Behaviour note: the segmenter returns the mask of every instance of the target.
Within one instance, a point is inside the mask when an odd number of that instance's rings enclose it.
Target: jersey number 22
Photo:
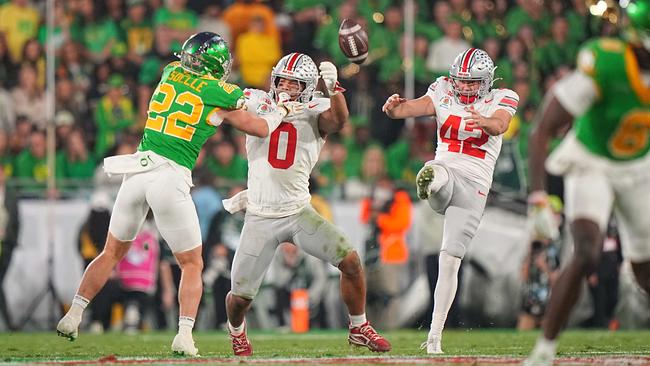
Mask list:
[[[183,92],[177,96],[177,92],[172,84],[165,83],[161,83],[155,93],[163,96],[163,100],[159,102],[152,98],[149,107],[149,117],[144,128],[151,129],[178,138],[188,141],[191,141],[196,129],[194,126],[198,123],[203,112],[204,106],[201,97],[188,91]],[[189,114],[179,110],[169,113],[166,118],[165,115],[172,106],[172,102],[180,106],[188,105],[191,109]],[[184,126],[177,124],[177,121],[185,122]]]

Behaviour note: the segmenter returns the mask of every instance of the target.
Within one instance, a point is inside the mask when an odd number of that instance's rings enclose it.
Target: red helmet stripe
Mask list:
[[[293,67],[294,68],[297,61],[302,55],[303,54],[298,53],[293,53],[290,57],[285,68],[285,70],[289,71],[293,71]]]
[[[466,72],[468,72],[469,66],[473,55],[477,49],[476,48],[472,48],[465,52],[465,54],[463,60],[461,63],[462,64],[461,71]]]

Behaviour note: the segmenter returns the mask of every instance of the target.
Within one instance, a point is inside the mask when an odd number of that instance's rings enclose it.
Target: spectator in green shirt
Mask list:
[[[407,138],[402,138],[393,144],[388,148],[386,153],[387,161],[387,170],[390,177],[394,180],[408,182],[412,182],[415,180],[417,173],[425,163],[419,156],[419,151],[420,147],[413,139]]]
[[[543,75],[553,74],[555,70],[562,66],[573,67],[580,45],[570,40],[569,35],[569,24],[566,18],[558,17],[554,19],[551,29],[552,38],[542,47],[537,50],[536,54],[538,66]]]
[[[127,57],[130,61],[139,65],[143,62],[144,57],[153,49],[154,35],[153,26],[151,20],[147,15],[147,8],[144,0],[127,0],[128,9],[127,14],[128,17],[120,22],[120,29],[123,40],[127,47]]]
[[[234,144],[229,140],[220,140],[211,150],[211,153],[206,160],[206,168],[216,177],[217,181],[226,182],[243,182],[247,179],[248,171],[248,164],[245,158],[237,154]]]
[[[122,76],[115,74],[108,79],[108,92],[98,101],[95,112],[95,121],[97,125],[97,134],[95,144],[95,156],[99,157],[103,157],[106,151],[113,146],[116,142],[117,135],[123,130],[132,126],[135,124],[135,112],[133,104],[131,100],[123,95],[124,79]]]
[[[156,45],[156,49],[159,54],[164,55],[180,51],[182,42],[195,32],[198,24],[198,16],[194,11],[186,8],[187,0],[168,0],[163,7],[159,8],[154,14],[154,21]]]
[[[421,36],[414,37],[414,46],[413,67],[415,80],[418,85],[417,90],[424,92],[433,79],[433,74],[426,68],[426,61],[429,44],[427,39]],[[404,62],[405,58],[404,49],[405,36],[401,38],[400,45],[400,53],[391,53],[379,61],[379,79],[382,83],[397,82],[404,80],[404,73],[405,67]]]
[[[66,13],[66,9],[64,3],[60,1],[54,2],[54,14],[55,24],[52,37],[56,51],[59,51],[61,47],[71,36],[71,17]],[[43,45],[45,45],[48,31],[47,24],[42,24],[39,29],[38,34],[38,41]]]
[[[66,140],[65,149],[57,154],[57,176],[62,178],[75,180],[84,179],[91,179],[94,175],[96,165],[96,161],[90,152],[88,151],[87,144],[83,131],[78,127],[72,129],[68,135]]]
[[[384,15],[384,21],[382,25],[378,26],[374,26],[371,37],[369,37],[370,49],[374,51],[375,50],[383,49],[383,54],[388,55],[395,54],[399,54],[399,43],[404,31],[403,26],[403,19],[402,8],[397,6],[390,6],[386,11]]]
[[[344,142],[347,152],[347,156],[346,165],[350,166],[348,171],[355,172],[360,172],[361,168],[361,163],[365,150],[373,144],[370,128],[368,123],[368,119],[364,116],[351,116],[350,121],[353,127],[353,131],[352,136],[347,138]],[[359,173],[354,174],[358,175]]]
[[[119,43],[118,27],[113,20],[107,17],[101,17],[97,8],[92,0],[81,0],[80,6],[81,18],[75,22],[73,34],[81,37],[79,39],[94,62],[101,62],[107,59],[110,55],[113,47]]]
[[[504,87],[511,88],[514,82],[514,65],[517,63],[528,63],[527,58],[526,49],[522,41],[516,37],[512,37],[505,43],[505,55],[498,60],[496,72],[498,77],[503,79],[496,82],[499,87]]]
[[[325,197],[330,197],[337,189],[342,190],[347,180],[353,177],[358,177],[360,172],[360,164],[354,164],[348,157],[348,152],[344,144],[339,141],[331,140],[328,144],[330,159],[321,163],[318,170],[319,172],[318,181],[321,186],[321,191]],[[342,192],[337,195],[342,197]]]
[[[551,19],[550,14],[545,10],[543,1],[517,0],[517,5],[509,9],[506,16],[505,23],[507,32],[511,35],[518,34],[521,28],[525,25],[530,25],[533,29],[535,36],[540,37],[546,35],[550,29]]]
[[[484,43],[487,38],[499,38],[500,36],[498,29],[499,24],[489,17],[488,10],[489,12],[488,4],[489,4],[488,0],[471,0],[471,17],[464,23],[471,31],[471,38],[467,38],[472,44],[478,47]]]
[[[40,130],[36,130],[31,133],[29,141],[29,146],[22,151],[16,158],[15,163],[15,177],[34,180],[37,184],[29,183],[25,181],[24,188],[34,188],[40,186],[42,187],[46,181],[48,176],[48,170],[46,158],[46,144],[45,133]]]

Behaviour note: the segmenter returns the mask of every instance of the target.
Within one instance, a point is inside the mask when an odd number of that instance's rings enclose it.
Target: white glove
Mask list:
[[[324,82],[329,95],[332,96],[337,94],[345,90],[340,85],[338,82],[338,74],[336,66],[330,62],[325,61],[320,63],[319,67],[320,75]]]
[[[247,88],[242,91],[244,92],[245,104],[244,105],[247,110],[256,114],[260,116],[270,113],[274,112],[276,109],[276,105],[270,97],[267,92],[257,89]]]
[[[283,113],[283,118],[288,116],[293,117],[298,116],[304,112],[304,104],[300,102],[290,100],[290,96],[286,93],[282,92],[278,94],[278,101],[277,106],[279,110]]]
[[[385,103],[382,107],[382,111],[386,113],[394,108],[400,104],[405,102],[406,100],[405,98],[401,98],[399,94],[393,94],[387,99]]]
[[[528,220],[527,225],[531,234],[534,239],[548,239],[555,240],[559,235],[559,223],[552,209],[546,192],[542,191],[535,191],[530,194],[528,201]]]

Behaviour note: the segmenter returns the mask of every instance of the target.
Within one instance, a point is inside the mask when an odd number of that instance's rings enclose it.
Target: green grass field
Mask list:
[[[402,330],[384,333],[394,346],[387,358],[366,350],[348,347],[345,331],[316,331],[305,334],[283,334],[276,332],[250,332],[250,338],[254,348],[254,356],[245,361],[257,364],[333,363],[374,364],[420,364],[424,363],[447,364],[518,364],[532,347],[539,332],[517,332],[513,330],[455,330],[445,331],[443,345],[444,357],[429,357],[418,347],[426,337],[426,331]],[[138,335],[111,333],[100,335],[81,334],[75,342],[70,342],[51,333],[0,333],[0,361],[6,363],[24,363],[117,364],[172,364],[195,363],[217,364],[222,363],[237,364],[241,362],[231,356],[230,343],[226,332],[196,332],[195,340],[202,357],[198,359],[174,358],[169,350],[174,333],[149,333]],[[650,331],[622,331],[616,332],[600,331],[572,330],[564,333],[560,339],[559,364],[615,364],[624,363],[629,365],[650,364]]]

